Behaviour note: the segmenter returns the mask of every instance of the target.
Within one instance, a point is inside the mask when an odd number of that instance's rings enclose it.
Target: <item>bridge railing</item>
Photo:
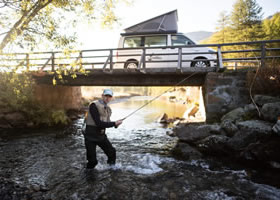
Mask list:
[[[259,65],[263,66],[268,62],[272,60],[280,61],[280,40],[270,40],[266,41],[242,42],[235,43],[213,44],[188,45],[184,46],[145,47],[139,48],[100,49],[84,50],[75,51],[71,50],[67,51],[42,52],[20,53],[4,53],[0,54],[0,71],[19,70],[54,71],[58,69],[63,70],[87,70],[102,69],[105,71],[112,71],[118,68],[128,68],[132,65],[139,70],[145,71],[146,68],[160,68],[173,67],[182,71],[183,68],[194,67],[196,62],[201,62],[218,70],[225,67],[229,67],[232,62],[236,67],[238,62],[239,67],[246,66],[254,66]]]

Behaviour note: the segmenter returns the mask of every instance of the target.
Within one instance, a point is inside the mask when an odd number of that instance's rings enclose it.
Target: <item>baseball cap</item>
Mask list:
[[[113,91],[109,89],[104,89],[103,94],[104,95],[114,96],[113,95]]]

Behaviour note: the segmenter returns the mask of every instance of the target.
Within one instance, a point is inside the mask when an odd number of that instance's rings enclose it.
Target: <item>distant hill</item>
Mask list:
[[[210,37],[214,32],[200,31],[196,31],[198,32],[189,32],[184,34],[189,37],[192,40],[198,43],[201,41],[206,39]]]

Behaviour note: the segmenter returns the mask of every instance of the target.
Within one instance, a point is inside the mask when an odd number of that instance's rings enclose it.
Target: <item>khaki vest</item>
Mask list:
[[[100,116],[100,120],[106,122],[110,122],[110,117],[112,113],[111,108],[108,106],[103,105],[103,104],[98,101],[94,101],[90,104],[90,106],[93,102],[96,106]],[[88,111],[86,119],[86,123],[87,125],[96,126],[96,124],[92,117],[90,113],[90,112],[88,107]]]

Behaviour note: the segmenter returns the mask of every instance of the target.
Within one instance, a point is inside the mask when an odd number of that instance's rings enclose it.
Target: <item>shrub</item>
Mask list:
[[[33,95],[33,90],[35,83],[30,75],[26,73],[6,72],[8,73],[0,73],[0,108],[5,108],[5,112],[9,111],[13,112],[14,111],[19,111],[25,114],[28,120],[34,122],[34,124],[38,126],[41,125],[53,126],[56,125],[67,125],[70,121],[66,114],[64,110],[51,110],[42,106],[42,105],[38,104],[35,99]]]
[[[260,67],[256,72],[249,72],[248,75],[248,80],[249,86],[250,88],[253,82],[252,91],[255,94],[262,94],[266,95],[279,96],[280,92],[280,63],[275,62],[271,62],[264,67]]]

